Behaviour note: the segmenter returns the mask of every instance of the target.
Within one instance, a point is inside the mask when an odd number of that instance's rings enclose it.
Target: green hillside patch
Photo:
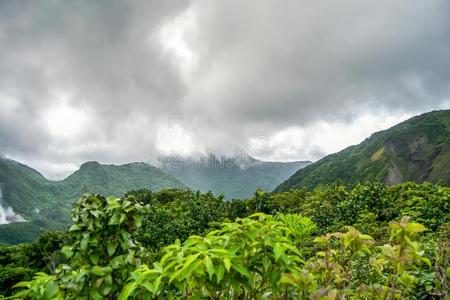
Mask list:
[[[12,245],[22,243],[27,243],[34,242],[39,235],[45,232],[49,232],[67,229],[61,222],[57,222],[47,219],[41,220],[34,220],[26,222],[14,223],[2,225],[0,227],[0,244],[7,245]]]

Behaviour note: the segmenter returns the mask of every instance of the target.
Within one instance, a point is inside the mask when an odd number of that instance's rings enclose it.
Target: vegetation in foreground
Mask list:
[[[35,244],[0,248],[0,262],[4,267],[0,275],[2,293],[16,298],[63,299],[80,297],[94,299],[176,299],[180,298],[203,299],[363,299],[447,299],[449,290],[450,188],[440,185],[404,183],[390,188],[376,182],[357,186],[350,190],[340,185],[319,187],[312,192],[297,190],[279,194],[270,194],[258,191],[251,199],[228,202],[209,193],[205,194],[174,190],[152,193],[146,190],[131,192],[121,199],[90,195],[83,197],[75,206],[73,212],[73,224],[67,233],[55,233],[44,236]],[[13,284],[21,280],[29,280],[17,284],[13,289]],[[41,271],[31,279],[33,271]],[[36,259],[44,254],[44,261]]]

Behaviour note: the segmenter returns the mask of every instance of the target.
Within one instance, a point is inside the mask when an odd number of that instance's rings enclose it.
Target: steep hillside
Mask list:
[[[56,207],[70,208],[70,203],[63,198],[64,192],[64,187],[58,182],[53,182],[48,180],[35,170],[18,162],[8,159],[0,158],[0,187],[3,198],[0,204],[5,207],[11,207],[17,213],[23,216],[27,219],[32,218],[41,212],[46,212]]]
[[[450,110],[432,111],[412,118],[389,129],[374,134],[359,145],[349,147],[340,152],[330,155],[299,171],[275,189],[275,192],[286,191],[291,189],[304,187],[310,189],[320,184],[330,183],[339,180],[352,184],[362,181],[371,180],[379,180],[391,185],[406,181],[422,182],[426,181],[435,182],[442,180],[450,185]]]
[[[167,188],[177,188],[188,189],[185,185],[177,179],[155,167],[144,163],[132,163],[118,166],[112,165],[103,165],[96,162],[89,162],[84,164],[74,173],[62,181],[52,181],[48,180],[35,170],[13,160],[0,158],[0,223],[10,222],[17,222],[13,224],[0,225],[0,243],[23,241],[27,241],[35,237],[37,233],[43,230],[59,228],[68,221],[69,211],[74,200],[78,199],[85,192],[119,196],[130,190],[145,188],[155,191]]]
[[[161,168],[170,174],[179,179],[193,189],[200,190],[204,192],[211,191],[217,195],[223,194],[228,199],[249,197],[254,193],[256,189],[271,190],[290,176],[300,169],[311,163],[310,161],[289,162],[285,163],[275,162],[266,162],[255,159],[247,155],[242,156],[230,157],[216,156],[211,154],[207,156],[198,156],[194,158],[167,157],[160,160]]]
[[[84,164],[74,173],[62,181],[52,181],[48,180],[35,170],[15,161],[7,159],[0,159],[0,187],[2,191],[4,205],[12,207],[14,211],[28,218],[33,217],[40,213],[57,208],[70,208],[72,202],[86,192],[120,196],[130,190],[142,188],[153,190],[160,190],[166,188],[187,188],[184,184],[172,176],[153,166],[143,163],[131,163],[119,166],[113,165],[103,165],[97,162],[88,162]]]

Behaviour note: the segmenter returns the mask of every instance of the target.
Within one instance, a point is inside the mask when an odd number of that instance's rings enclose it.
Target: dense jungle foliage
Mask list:
[[[250,199],[227,201],[212,194],[179,190],[166,190],[154,193],[148,190],[131,191],[121,198],[86,195],[75,204],[72,213],[72,225],[67,232],[55,232],[42,235],[35,243],[0,247],[0,293],[7,297],[32,299],[275,299],[449,299],[450,275],[450,188],[443,185],[406,183],[390,187],[377,182],[358,185],[351,189],[339,184],[321,186],[312,191],[298,190],[275,194],[258,191]]]

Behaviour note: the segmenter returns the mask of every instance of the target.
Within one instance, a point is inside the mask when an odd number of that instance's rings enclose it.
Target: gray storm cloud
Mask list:
[[[86,159],[117,163],[145,159],[150,146],[177,152],[235,149],[247,145],[257,136],[269,137],[266,155],[283,159],[284,152],[299,158],[316,159],[328,151],[312,137],[323,122],[344,124],[344,131],[365,115],[380,116],[372,120],[417,113],[448,106],[450,97],[450,23],[448,16],[450,4],[447,0],[425,1],[420,0],[336,1],[217,1],[196,0],[184,1],[0,1],[0,152],[35,165],[51,176],[62,176]],[[293,128],[298,131],[293,136],[285,132]]]

